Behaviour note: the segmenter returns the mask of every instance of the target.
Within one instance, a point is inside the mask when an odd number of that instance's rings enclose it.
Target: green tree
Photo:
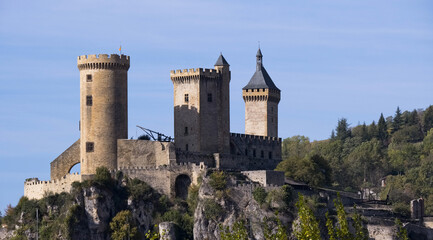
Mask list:
[[[424,111],[423,118],[423,129],[426,134],[432,127],[433,129],[433,105],[431,105]]]
[[[374,120],[369,126],[368,129],[368,133],[371,139],[372,138],[376,138],[380,137],[378,135],[378,129],[376,124]]]
[[[226,189],[227,181],[225,173],[222,171],[214,171],[210,176],[209,185],[215,190],[224,190]]]
[[[344,140],[347,138],[351,137],[351,130],[349,129],[349,125],[346,118],[342,118],[338,120],[338,124],[336,128],[336,139],[340,140]]]
[[[320,235],[319,224],[313,213],[313,211],[307,206],[303,195],[299,193],[299,198],[296,205],[298,212],[299,220],[295,223],[294,230],[294,234],[298,240],[304,240],[321,239]]]
[[[282,155],[283,159],[286,159],[291,157],[300,158],[298,159],[304,158],[306,154],[308,154],[311,150],[311,144],[308,137],[298,135],[288,138],[284,139],[282,145]]]
[[[397,218],[395,221],[395,223],[397,227],[397,240],[409,240],[408,236],[407,231],[403,226],[401,220]]]
[[[114,240],[117,240],[134,239],[138,238],[137,231],[137,227],[135,227],[135,225],[133,221],[131,212],[128,210],[125,210],[118,212],[114,218],[112,220],[109,225],[112,232],[110,237]]]
[[[427,136],[423,139],[423,153],[426,155],[433,154],[433,129],[431,129],[427,132]]]
[[[401,111],[399,107],[398,106],[395,114],[395,115],[393,119],[392,126],[392,131],[395,132],[397,131],[402,127],[403,123],[402,115]]]
[[[377,130],[378,128],[378,138],[383,142],[385,142],[386,141],[388,136],[387,129],[387,124],[383,115],[383,113],[381,113],[378,123]]]

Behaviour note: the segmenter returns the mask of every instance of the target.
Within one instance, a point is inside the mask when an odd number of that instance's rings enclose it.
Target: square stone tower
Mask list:
[[[174,123],[175,145],[178,150],[206,153],[230,153],[230,129],[229,86],[231,75],[228,63],[221,54],[218,59],[215,65],[215,69],[204,69],[200,68],[181,71],[182,70],[171,71],[170,76],[174,86]]]
[[[278,137],[278,104],[280,100],[280,91],[276,86],[267,72],[262,63],[262,58],[263,56],[259,48],[256,57],[256,71],[247,85],[243,89],[243,98],[245,102],[245,134],[254,135],[274,137]]]

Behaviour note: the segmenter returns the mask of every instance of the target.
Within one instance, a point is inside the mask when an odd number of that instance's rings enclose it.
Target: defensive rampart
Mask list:
[[[30,199],[42,199],[45,195],[66,192],[70,192],[72,188],[72,183],[76,181],[81,181],[81,175],[77,173],[72,174],[68,174],[56,180],[45,181],[41,181],[37,178],[32,178],[25,181],[24,186],[24,196]]]
[[[251,135],[235,133],[231,133],[231,156],[223,156],[220,162],[221,167],[225,168],[243,170],[273,170],[281,160],[281,138]],[[237,165],[234,163],[240,163]],[[230,159],[223,159],[228,158]]]

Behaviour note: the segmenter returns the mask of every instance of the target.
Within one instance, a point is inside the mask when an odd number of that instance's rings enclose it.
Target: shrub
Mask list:
[[[106,167],[99,167],[96,169],[96,173],[94,177],[94,181],[99,184],[103,186],[109,187],[113,185],[113,180],[109,171]]]
[[[206,199],[204,203],[204,214],[206,219],[211,220],[217,220],[219,216],[220,217],[223,210],[221,206],[218,203],[211,199]]]
[[[188,190],[188,196],[187,201],[189,210],[192,215],[193,215],[195,210],[197,206],[198,201],[199,187],[198,185],[191,185]]]
[[[409,218],[410,216],[410,210],[409,205],[403,202],[397,202],[393,204],[393,212],[402,216],[403,217]]]
[[[267,193],[263,187],[259,186],[254,189],[252,193],[253,194],[253,198],[261,205],[266,202],[265,201],[267,196]]]
[[[225,173],[222,171],[214,171],[210,176],[209,185],[215,190],[222,190],[226,189],[227,181]]]
[[[128,210],[125,210],[118,212],[114,218],[112,220],[109,225],[112,232],[110,237],[114,240],[133,239],[138,239],[137,228],[134,223],[133,220],[131,212]]]
[[[128,192],[130,196],[133,200],[141,200],[146,201],[151,199],[153,194],[153,191],[151,187],[146,183],[138,179],[134,178],[134,179],[129,180],[127,185],[128,189]]]

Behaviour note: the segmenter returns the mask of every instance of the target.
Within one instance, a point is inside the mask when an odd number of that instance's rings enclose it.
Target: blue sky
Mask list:
[[[0,211],[9,203],[15,205],[23,193],[23,183],[26,178],[33,177],[49,180],[49,163],[79,138],[79,74],[76,64],[76,57],[84,54],[117,53],[120,43],[124,53],[131,56],[131,67],[129,71],[129,136],[134,138],[142,133],[134,125],[140,125],[173,136],[173,90],[169,75],[169,70],[202,67],[211,69],[221,51],[231,66],[231,132],[244,132],[244,106],[240,90],[249,80],[255,71],[255,55],[260,41],[266,69],[282,92],[279,121],[279,135],[284,138],[296,135],[305,135],[316,141],[328,138],[338,119],[345,117],[352,126],[377,120],[381,112],[386,116],[393,115],[398,105],[403,111],[427,107],[433,102],[433,1],[369,0],[358,1],[336,0],[299,1],[295,0],[267,1],[129,1],[95,0],[59,1],[52,0],[0,1],[0,163]]]

